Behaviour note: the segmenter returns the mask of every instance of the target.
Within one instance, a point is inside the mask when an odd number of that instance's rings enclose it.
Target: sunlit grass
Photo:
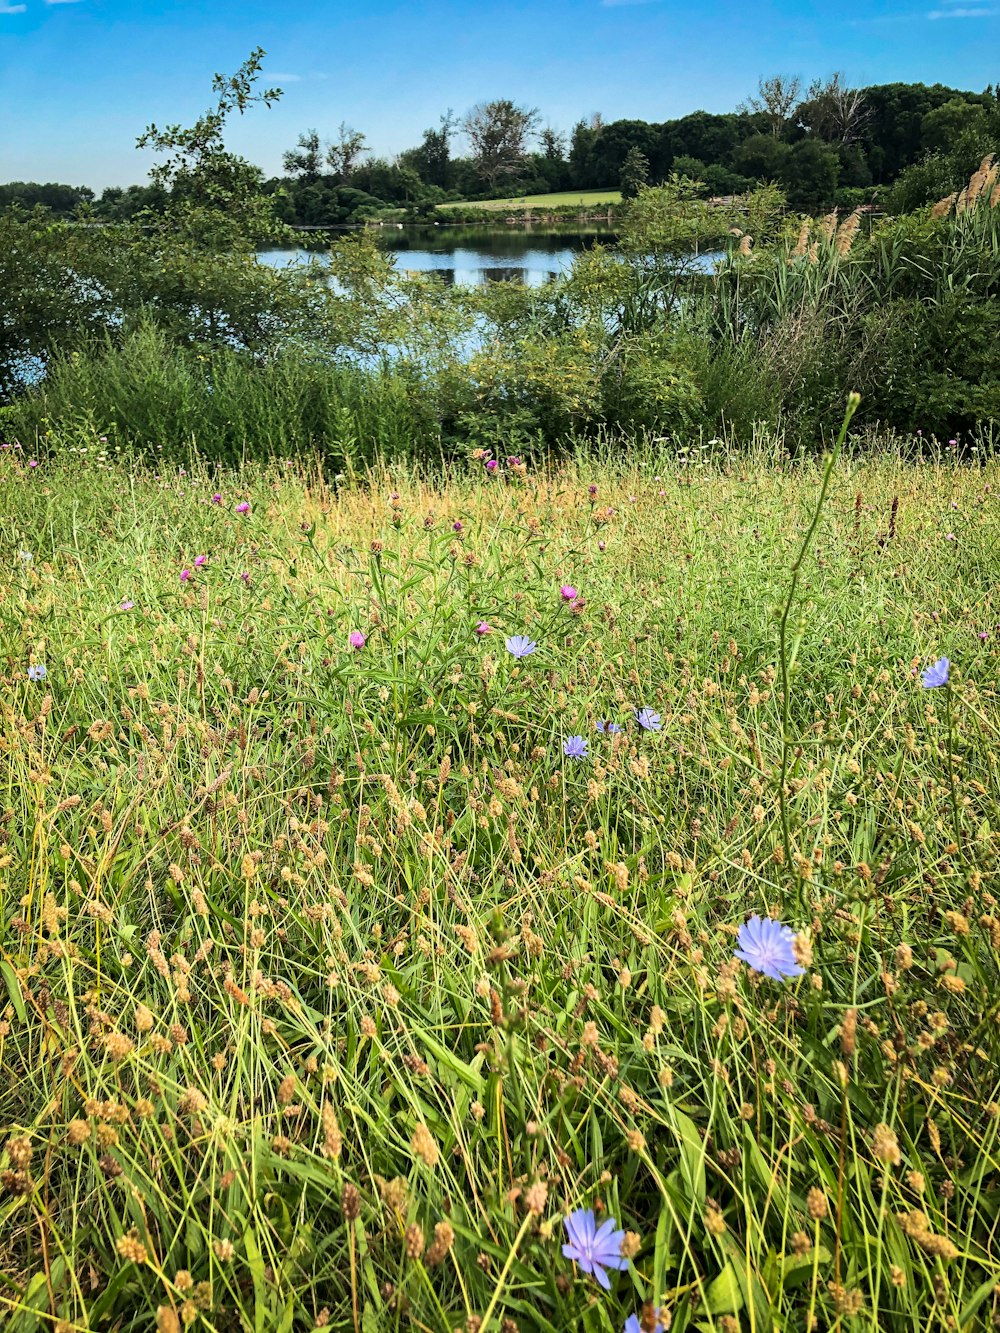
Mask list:
[[[513,197],[462,204],[465,210],[479,209],[489,212],[551,207],[561,207],[577,205],[586,208],[608,204],[617,204],[621,202],[622,196],[620,190],[591,190],[587,191],[570,191]],[[452,203],[437,206],[443,208],[455,208]]]
[[[0,647],[5,673],[0,710],[0,1301],[14,1329],[252,1329],[615,1330],[652,1299],[679,1329],[978,1329],[997,1309],[998,1015],[996,606],[998,467],[840,463],[788,619],[788,859],[778,796],[783,744],[777,619],[820,483],[818,466],[569,463],[551,474],[470,464],[444,483],[401,472],[333,491],[294,468],[135,475],[89,456],[29,469],[11,452],[0,457]],[[561,1256],[564,1214],[581,1206],[608,1212],[629,1232],[632,1263],[605,1294]],[[780,986],[732,961],[736,929],[750,913],[775,914],[797,931],[805,977]],[[953,662],[950,690],[922,690],[916,672],[943,654]],[[518,663],[503,646],[516,633],[539,645]],[[586,736],[589,758],[563,757],[565,739]],[[658,712],[662,730],[640,731],[633,709]]]

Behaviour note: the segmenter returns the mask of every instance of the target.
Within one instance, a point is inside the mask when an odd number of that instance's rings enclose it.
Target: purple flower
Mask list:
[[[222,495],[218,493],[214,493],[211,498],[211,503],[214,505],[221,505],[222,501]]]
[[[125,612],[130,611],[134,606],[134,601],[125,599],[121,604],[121,610]]]
[[[924,670],[921,676],[921,683],[924,688],[935,688],[947,685],[949,681],[950,665],[949,658],[942,657]]]
[[[241,579],[245,584],[249,584],[250,580],[250,573],[245,571],[240,574]]]
[[[208,558],[207,555],[202,554],[195,557],[194,564],[196,568],[199,568],[205,564]]]
[[[463,531],[463,526],[464,526],[460,520],[456,520],[452,525],[453,532],[460,533]]]
[[[592,1274],[605,1290],[610,1290],[610,1283],[605,1270],[610,1269],[621,1271],[627,1269],[629,1261],[621,1255],[621,1246],[625,1236],[624,1230],[616,1230],[617,1223],[614,1218],[607,1218],[598,1229],[593,1209],[580,1209],[563,1219],[569,1243],[562,1245],[563,1256],[574,1260],[586,1274]]]
[[[614,735],[618,734],[623,730],[617,722],[598,719],[595,725],[598,732],[604,734]]]
[[[596,484],[590,484],[588,487],[588,491],[589,495],[593,498],[598,494],[598,488]]]
[[[560,589],[560,595],[564,601],[572,601],[578,597],[578,590],[571,585],[562,585]]]
[[[183,582],[189,581],[192,577],[192,571],[184,567],[180,574],[180,581]]]
[[[755,915],[739,928],[737,940],[739,946],[734,955],[747,963],[750,967],[772,979],[778,981],[802,975],[805,971],[796,960],[793,947],[795,936],[789,928],[774,920]]]
[[[490,459],[485,463],[485,467],[488,472],[492,473],[496,471],[499,465],[496,459]]]
[[[249,502],[244,501],[236,506],[236,512],[240,514],[249,512],[251,507]]]
[[[517,659],[525,658],[534,653],[537,647],[536,643],[523,635],[509,636],[505,641],[505,645],[508,651]]]
[[[587,758],[589,754],[589,749],[587,740],[582,736],[570,736],[564,743],[563,748],[564,756],[578,759]]]
[[[513,468],[521,466],[521,459],[517,456],[508,456],[507,461],[508,466]]]
[[[38,683],[43,682],[47,676],[47,667],[43,664],[36,664],[28,666],[27,673],[28,679],[33,682]]]
[[[637,1315],[633,1314],[627,1318],[624,1326],[623,1333],[643,1333],[643,1327]],[[660,1311],[657,1307],[654,1311],[655,1322],[654,1333],[666,1333],[665,1325],[660,1321]]]
[[[598,547],[599,551],[604,552],[606,548],[606,542],[602,540],[598,542]]]
[[[38,464],[37,460],[31,459],[28,463],[29,468],[37,468]]]
[[[480,621],[475,628],[475,633],[479,636],[483,636],[492,633],[492,628],[486,621]]]
[[[366,635],[358,629],[349,633],[349,644],[353,650],[359,650],[365,646],[366,640]]]
[[[644,731],[659,731],[661,728],[661,716],[650,707],[642,707],[644,708],[634,710],[635,720]]]

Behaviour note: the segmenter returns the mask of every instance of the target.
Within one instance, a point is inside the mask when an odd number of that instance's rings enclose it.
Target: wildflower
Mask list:
[[[625,1235],[624,1230],[616,1230],[616,1220],[608,1217],[598,1229],[593,1209],[582,1209],[574,1212],[563,1220],[570,1243],[562,1245],[562,1255],[577,1262],[584,1273],[593,1275],[605,1290],[610,1290],[610,1283],[605,1270],[610,1269],[621,1271],[628,1267],[628,1260],[621,1255],[621,1245]]]
[[[596,484],[590,484],[588,487],[588,493],[591,498],[595,498],[598,493],[598,488]]]
[[[496,459],[490,459],[485,462],[485,467],[488,472],[493,473],[496,471],[499,465]]]
[[[27,670],[27,675],[29,680],[36,683],[43,682],[47,676],[47,667],[43,664],[38,664],[30,665]]]
[[[508,456],[507,463],[511,468],[516,468],[521,466],[521,459],[517,456]]]
[[[945,540],[953,542],[957,540],[954,532],[948,532],[945,537]]]
[[[456,520],[452,525],[452,530],[457,533],[462,533],[464,526],[460,520]]]
[[[921,681],[923,688],[935,688],[949,684],[950,663],[948,658],[942,657],[924,670],[921,676]]]
[[[236,513],[243,514],[249,512],[251,506],[250,506],[249,502],[244,501],[236,506]]]
[[[475,632],[479,637],[487,634],[492,633],[492,628],[486,621],[480,621],[475,628]]]
[[[214,505],[221,505],[222,501],[222,495],[218,493],[214,493],[211,498],[211,503]]]
[[[662,725],[660,715],[651,708],[647,707],[634,710],[635,719],[641,728],[646,731],[659,731]]]
[[[623,1333],[644,1333],[649,1326],[648,1320],[646,1324],[641,1323],[639,1318],[636,1314],[632,1314],[627,1319],[624,1326]],[[652,1316],[655,1321],[652,1325],[653,1333],[665,1333],[669,1325],[662,1322],[660,1317],[661,1311],[657,1308],[652,1310]]]
[[[205,564],[208,558],[207,555],[201,554],[195,557],[194,564],[196,568],[199,568]]]
[[[517,659],[525,658],[535,652],[537,644],[523,635],[509,636],[505,641],[505,645],[508,651]]]
[[[595,725],[598,732],[604,734],[614,735],[619,734],[623,729],[617,722],[598,719]]]
[[[125,612],[129,611],[134,608],[134,602],[130,600],[126,599],[121,604],[121,610]]]
[[[188,582],[192,577],[192,571],[184,567],[180,574],[180,582]]]
[[[606,549],[606,542],[602,540],[598,542],[598,550],[603,553]]]
[[[795,935],[788,927],[770,919],[755,915],[738,929],[738,948],[734,954],[754,969],[775,980],[781,980],[802,975],[805,969],[796,962],[794,950]]]
[[[38,467],[38,461],[34,459],[30,459],[28,463],[29,468],[33,469]]]
[[[32,553],[26,550],[19,550],[18,556],[22,564],[26,565],[31,563],[34,558]]]
[[[352,649],[359,650],[365,646],[366,640],[366,635],[358,630],[350,632],[349,639],[349,644]]]
[[[245,571],[240,574],[240,578],[245,584],[249,584],[250,580],[250,576],[249,572]]]
[[[582,736],[570,736],[564,743],[563,748],[563,752],[565,756],[579,759],[588,757],[588,741]]]
[[[578,596],[578,590],[571,585],[563,585],[560,589],[560,594],[563,600],[570,602],[574,601]]]

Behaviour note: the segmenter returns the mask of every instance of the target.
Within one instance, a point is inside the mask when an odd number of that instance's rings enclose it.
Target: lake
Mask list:
[[[536,287],[568,271],[577,254],[597,244],[613,245],[617,235],[612,227],[596,225],[583,231],[575,224],[568,226],[471,227],[466,225],[410,226],[388,224],[375,229],[379,244],[395,254],[398,267],[404,271],[436,275],[445,283],[477,286],[496,281],[512,281]],[[258,253],[262,262],[282,266],[311,258],[322,251],[303,248],[266,249]],[[707,251],[702,258],[704,268],[709,271],[717,253]]]

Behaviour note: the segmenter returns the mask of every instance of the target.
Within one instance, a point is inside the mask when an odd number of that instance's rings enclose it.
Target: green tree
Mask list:
[[[347,182],[362,156],[368,152],[365,135],[342,121],[338,129],[338,139],[326,145],[326,159],[334,175],[335,181],[339,184]]]
[[[261,190],[263,178],[261,171],[246,160],[226,150],[224,142],[225,124],[234,111],[242,115],[256,103],[269,107],[283,95],[278,87],[255,91],[265,52],[257,47],[233,76],[214,75],[213,89],[218,101],[189,128],[149,125],[137,141],[137,147],[168,155],[149,172],[152,183],[170,194],[170,202],[161,225],[180,230],[218,247],[233,243],[239,234],[262,239],[273,232],[273,206]]]
[[[283,156],[283,167],[289,175],[297,176],[307,183],[312,183],[322,174],[323,156],[317,131],[313,129],[299,136],[296,150],[287,151]]]
[[[534,132],[539,119],[539,111],[519,106],[509,99],[496,99],[473,107],[463,120],[462,127],[469,140],[477,173],[489,190],[494,191],[501,179],[515,175],[525,161],[527,141]]]
[[[786,127],[793,119],[793,114],[798,106],[802,86],[800,77],[777,74],[768,78],[761,78],[758,83],[758,94],[747,98],[745,102],[739,105],[737,110],[748,115],[761,115],[767,118],[773,137],[781,136]]]
[[[814,139],[803,139],[790,149],[783,178],[789,206],[796,211],[813,212],[833,204],[839,179],[840,161],[835,149]]]
[[[648,183],[649,167],[648,158],[636,147],[631,147],[628,152],[622,166],[619,178],[620,189],[623,199],[635,198],[639,193],[641,188]]]

